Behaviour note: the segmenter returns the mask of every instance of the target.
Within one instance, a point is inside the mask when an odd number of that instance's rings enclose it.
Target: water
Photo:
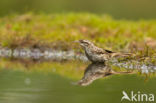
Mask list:
[[[79,103],[93,103],[98,102],[115,103],[119,103],[121,99],[122,95],[122,91],[125,90],[126,92],[135,91],[135,92],[139,91],[143,93],[156,93],[156,89],[155,87],[156,83],[156,79],[155,78],[151,79],[147,82],[144,82],[144,78],[143,77],[139,77],[135,75],[115,75],[110,78],[98,80],[96,81],[92,84],[86,87],[76,86],[78,85],[72,85],[71,82],[75,81],[77,80],[75,80],[51,73],[47,74],[37,73],[29,73],[16,71],[6,70],[1,70],[0,75],[0,102],[3,103],[46,103],[72,103],[70,102]],[[127,101],[125,99],[124,103]]]
[[[90,63],[74,61],[68,62],[62,62],[60,63],[56,62],[30,63],[28,67],[23,63],[18,61],[14,61],[6,59],[1,59],[0,63],[0,103],[45,103],[43,102],[50,103],[78,103],[93,103],[98,102],[115,103],[119,103],[121,99],[122,95],[122,91],[126,91],[128,93],[132,91],[136,92],[140,91],[142,93],[151,93],[156,94],[156,87],[155,89],[156,82],[156,77],[150,78],[145,78],[145,76],[140,76],[136,74],[119,74],[111,75],[106,77],[101,75],[109,71],[110,67],[99,64],[88,66]],[[93,81],[87,85],[82,85],[84,86],[79,85],[79,82],[89,77],[94,77]],[[128,101],[124,100],[124,103]],[[43,64],[47,63],[46,66]],[[88,70],[85,69],[88,68]]]
[[[48,48],[46,50],[34,49],[22,48],[14,49],[4,48],[0,48],[0,57],[7,58],[22,59],[26,59],[40,61],[56,61],[60,62],[65,60],[69,61],[70,60],[79,60],[84,62],[88,62],[89,61],[85,55],[81,53],[77,53],[73,51],[61,51],[55,50]],[[150,73],[154,73],[156,70],[156,65],[154,64],[148,64],[142,63],[136,60],[131,60],[119,62],[117,59],[113,59],[109,61],[112,63],[110,64],[116,66],[120,68],[124,68],[133,70],[135,69],[139,70],[143,73],[147,73],[146,74]]]
[[[73,51],[57,51],[49,50],[41,51],[38,49],[19,49],[13,50],[6,48],[0,48],[0,58],[1,56],[0,63],[0,103],[61,103],[91,103],[100,102],[113,103],[117,103],[121,102],[121,99],[123,95],[122,92],[130,93],[131,91],[143,93],[151,94],[156,94],[156,87],[155,89],[156,81],[155,72],[150,73],[151,68],[143,64],[141,66],[143,71],[145,69],[149,72],[140,72],[144,74],[138,74],[140,69],[134,68],[134,64],[131,69],[125,69],[123,72],[122,68],[130,65],[123,62],[124,63],[118,63],[114,62],[114,66],[99,63],[91,64],[86,58],[83,54],[78,54]],[[114,68],[115,65],[119,67],[117,72]],[[122,101],[125,103],[128,103],[127,99]]]

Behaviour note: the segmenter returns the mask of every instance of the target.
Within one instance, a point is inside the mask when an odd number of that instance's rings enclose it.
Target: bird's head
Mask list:
[[[88,40],[79,40],[75,42],[81,43],[80,44],[83,48],[87,48],[93,46],[94,46],[94,44]]]

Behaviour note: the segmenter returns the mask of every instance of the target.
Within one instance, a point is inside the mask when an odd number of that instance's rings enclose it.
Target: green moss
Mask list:
[[[0,41],[2,45],[3,46],[7,46],[11,47],[13,46],[17,47],[25,43],[23,43],[24,40],[26,44],[29,42],[28,47],[33,45],[33,41],[35,40],[39,46],[43,41],[45,45],[49,45],[50,46],[52,42],[59,41],[63,41],[69,43],[70,45],[72,41],[82,39],[88,39],[96,42],[99,46],[107,48],[110,48],[118,50],[122,50],[126,49],[126,46],[131,44],[134,40],[137,43],[143,44],[146,38],[149,37],[156,39],[155,32],[156,34],[156,20],[149,20],[147,21],[143,20],[137,21],[115,20],[109,16],[107,15],[101,15],[101,16],[93,14],[85,13],[80,13],[58,14],[46,15],[44,14],[39,14],[27,13],[29,14],[18,15],[14,15],[6,17],[0,18],[1,23],[0,24]],[[27,39],[28,34],[29,35],[31,39]],[[69,49],[68,48],[67,45],[65,48]],[[16,45],[13,44],[15,43]]]
[[[97,46],[108,49],[116,51],[132,52],[142,56],[144,55],[152,58],[155,54],[156,40],[156,20],[140,20],[136,21],[122,20],[114,20],[111,16],[105,15],[98,15],[86,13],[79,13],[57,14],[38,14],[28,13],[21,15],[12,15],[0,18],[0,45],[4,47],[16,48],[17,47],[26,47],[30,48],[35,46],[36,47],[46,47],[58,49],[67,50],[71,49],[78,50],[80,49],[78,45],[73,43],[74,40],[85,39],[91,40],[91,41],[95,42]],[[146,50],[147,45],[149,50],[147,54]],[[156,61],[155,59],[151,59],[152,62]]]
[[[78,45],[73,43],[74,40],[85,39],[91,40],[91,41],[95,42],[97,46],[111,50],[118,51],[131,52],[136,54],[136,57],[126,58],[128,61],[132,59],[140,61],[140,63],[145,64],[156,64],[156,49],[155,51],[156,45],[156,20],[142,20],[138,21],[118,20],[113,19],[111,16],[105,15],[98,15],[86,13],[79,13],[57,14],[38,14],[28,13],[21,15],[12,15],[0,18],[0,45],[4,47],[14,48],[21,47],[25,47],[29,48],[36,47],[47,47],[56,49],[67,50],[72,49],[78,51],[82,50]],[[7,69],[16,69],[29,72],[36,71],[48,73],[54,72],[61,75],[74,78],[78,78],[80,79],[83,75],[84,69],[88,66],[85,63],[71,62],[66,63],[62,62],[61,63],[55,62],[50,63],[48,62],[38,63],[34,63],[30,61],[23,62],[15,61],[14,62],[6,60],[0,60],[0,69],[4,68]],[[123,68],[111,67],[116,71],[129,71],[127,68]],[[124,61],[122,59],[118,61]],[[153,73],[151,76],[155,76]],[[135,61],[134,64],[135,66]]]

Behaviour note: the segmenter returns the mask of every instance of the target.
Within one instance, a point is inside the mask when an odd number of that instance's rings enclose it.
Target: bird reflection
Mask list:
[[[111,67],[110,66],[103,63],[93,63],[89,65],[88,66],[85,70],[84,75],[81,80],[78,81],[77,84],[82,86],[86,86],[92,83],[94,80],[102,78],[108,76],[115,74],[128,74],[132,72],[117,72],[113,71]]]

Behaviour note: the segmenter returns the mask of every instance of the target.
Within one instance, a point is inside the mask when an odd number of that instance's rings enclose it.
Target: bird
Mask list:
[[[112,67],[106,64],[100,63],[92,63],[90,64],[89,64],[86,68],[84,72],[84,74],[82,78],[82,79],[75,83],[76,84],[81,86],[85,86],[89,85],[94,81],[98,79],[107,77],[112,75],[121,74],[132,74],[135,72],[130,72],[126,71],[120,72],[115,71],[111,68]]]
[[[105,77],[114,74],[112,72],[112,68],[111,70],[110,66],[108,66],[102,63],[92,63],[90,64],[86,67],[86,68],[84,72],[84,74],[82,78],[82,79],[75,83],[78,85],[83,86],[85,86],[90,85],[92,82],[98,79],[103,78]]]
[[[105,49],[100,48],[98,47],[93,43],[88,40],[77,40],[79,41],[74,41],[80,44],[84,50],[87,57],[90,61],[94,63],[98,62],[103,63],[106,61],[107,61],[111,58],[116,57],[127,57],[131,55],[131,53],[125,53],[115,52]]]

